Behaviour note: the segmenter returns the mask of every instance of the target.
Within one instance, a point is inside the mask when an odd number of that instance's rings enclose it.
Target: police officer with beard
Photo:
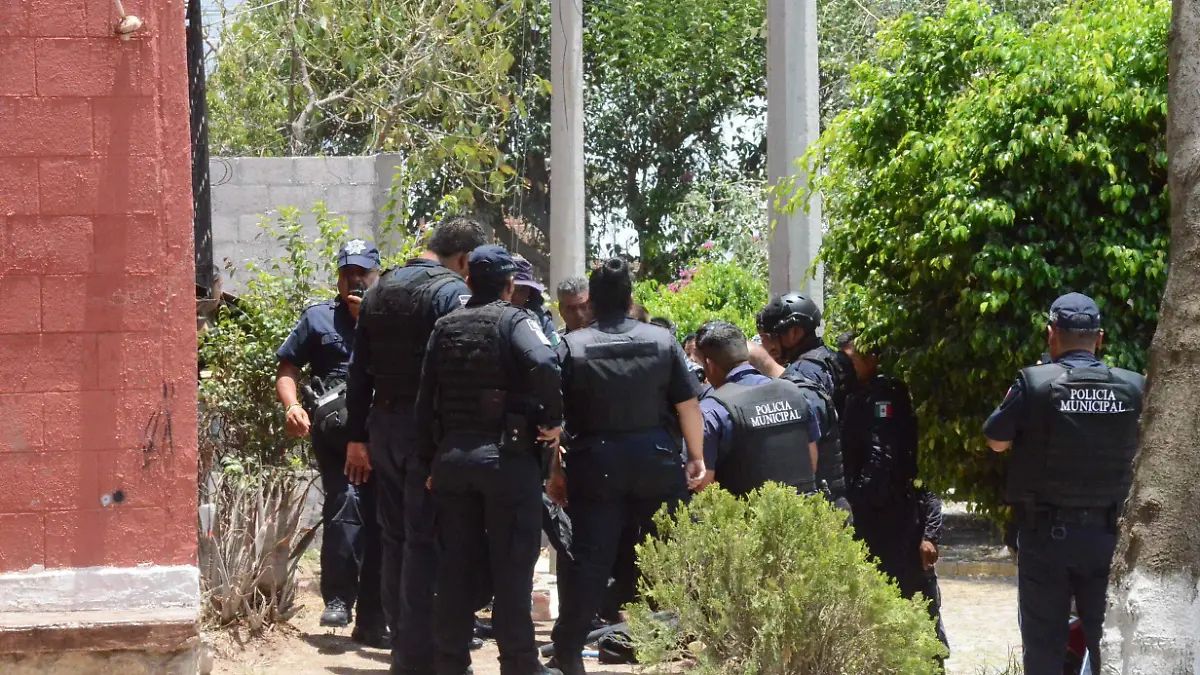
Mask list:
[[[1138,448],[1138,424],[1145,382],[1142,375],[1106,365],[1095,357],[1103,339],[1100,310],[1092,298],[1072,292],[1057,299],[1051,306],[1048,336],[1051,363],[1023,369],[1002,402],[983,426],[990,447],[997,452],[1011,451],[1005,494],[1017,525],[1019,609],[1024,653],[1024,671],[1030,675],[1060,673],[1068,639],[1069,614],[1072,597],[1083,626],[1093,675],[1100,673],[1100,641],[1110,567],[1116,544],[1116,524],[1132,483],[1132,464]]]
[[[839,417],[844,407],[845,396],[853,385],[852,367],[846,357],[824,345],[816,333],[822,322],[821,311],[812,300],[802,293],[788,293],[772,299],[756,318],[761,346],[755,345],[750,351],[750,361],[762,374],[787,380],[799,387],[812,404],[818,416],[823,436],[818,441],[819,461],[817,471],[818,484],[839,508],[850,512],[850,504],[846,497]]]
[[[565,675],[579,675],[585,672],[581,653],[594,616],[600,607],[622,529],[631,513],[641,522],[642,532],[653,533],[652,516],[665,504],[671,509],[704,480],[703,427],[696,380],[688,371],[681,347],[665,330],[628,317],[632,303],[632,280],[627,263],[614,257],[592,273],[589,284],[590,300],[597,320],[589,327],[569,333],[558,349],[562,364],[566,422],[573,439],[564,465],[555,463],[548,491],[560,503],[569,497],[573,529],[571,577],[552,636],[558,666]],[[686,440],[689,453],[686,470],[680,456],[680,434]]]
[[[493,630],[500,650],[501,675],[533,675],[547,672],[538,660],[530,602],[534,569],[539,555],[543,476],[539,440],[556,450],[562,426],[562,402],[559,360],[533,314],[512,304],[516,264],[504,248],[487,244],[471,253],[468,279],[473,294],[464,309],[441,318],[434,328],[426,352],[416,407],[417,436],[423,461],[432,462],[431,488],[437,511],[437,528],[443,551],[438,577],[435,616],[436,674],[461,675],[470,667],[469,645],[474,629],[474,613],[481,590],[476,586],[486,574],[494,578]]]
[[[437,553],[432,499],[425,487],[429,465],[420,457],[413,412],[425,349],[436,320],[465,305],[470,292],[462,276],[467,274],[469,253],[487,241],[482,226],[470,218],[453,217],[435,226],[424,253],[403,267],[386,272],[363,299],[351,362],[348,394],[349,436],[347,474],[353,484],[375,480],[383,548],[383,597],[393,633],[392,672],[425,675],[433,672],[431,615],[437,569]]]
[[[809,400],[791,383],[762,375],[748,363],[747,339],[741,329],[730,323],[717,321],[705,324],[696,335],[696,353],[703,361],[705,373],[715,390],[700,403],[704,418],[704,450],[706,465],[714,468],[717,482],[734,495],[743,496],[771,481],[794,487],[799,493],[816,493],[817,441],[821,435],[816,414]]]
[[[929,603],[928,609],[935,622],[939,640],[949,646],[940,614],[940,592],[935,569],[943,522],[941,501],[927,490],[917,487],[918,469],[918,423],[907,387],[903,381],[879,373],[879,357],[870,351],[859,349],[852,334],[846,333],[838,337],[837,348],[851,360],[860,386],[847,396],[843,421],[843,449],[850,502],[853,506],[855,534],[864,541],[882,572],[895,579],[904,598],[912,598],[920,592]]]
[[[349,625],[351,611],[357,605],[357,622],[351,638],[369,646],[382,648],[391,645],[380,595],[380,535],[375,514],[374,484],[350,485],[345,472],[347,452],[345,381],[353,344],[362,295],[378,278],[379,254],[375,246],[359,238],[347,242],[338,255],[337,298],[308,307],[278,353],[276,393],[285,410],[287,431],[294,436],[310,435],[324,494],[322,513],[324,532],[320,554],[320,585],[325,607],[319,622],[326,627],[343,627]],[[300,388],[301,369],[308,366],[313,384]]]

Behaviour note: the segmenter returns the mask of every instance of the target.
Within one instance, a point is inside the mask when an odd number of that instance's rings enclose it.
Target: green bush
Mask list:
[[[680,656],[679,644],[690,639],[700,674],[741,675],[916,675],[940,673],[935,657],[945,654],[922,600],[902,600],[898,589],[867,560],[865,549],[842,524],[846,514],[832,508],[824,498],[805,498],[784,487],[771,484],[741,500],[720,489],[708,488],[670,517],[664,511],[656,518],[660,537],[638,546],[638,561],[644,576],[641,601],[629,607],[631,629],[640,662],[659,667]],[[652,619],[652,608],[676,614],[679,624],[674,629]]]
[[[891,371],[908,380],[923,428],[922,472],[932,488],[988,509],[998,505],[1003,465],[984,445],[980,427],[1022,366],[1032,365],[1045,348],[1046,311],[1056,295],[1073,290],[1094,296],[1105,316],[1105,358],[1113,365],[1144,371],[1165,280],[1168,242],[1165,133],[1169,0],[1078,0],[1031,29],[982,2],[955,0],[939,17],[898,19],[879,34],[877,54],[854,71],[853,107],[836,118],[812,150],[817,170],[811,173],[830,225],[821,254],[830,285],[826,304],[833,334],[846,329],[862,331],[863,341],[887,348]]]
[[[750,335],[755,333],[755,315],[767,301],[767,289],[765,281],[745,266],[736,262],[711,261],[693,263],[679,272],[679,280],[670,284],[663,284],[655,280],[648,280],[636,283],[634,291],[635,301],[645,306],[651,315],[669,318],[677,325],[679,338],[697,329],[709,320],[722,320],[731,322],[741,327]]]

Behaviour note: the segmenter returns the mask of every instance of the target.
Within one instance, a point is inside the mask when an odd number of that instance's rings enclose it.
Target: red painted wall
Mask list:
[[[184,0],[123,0],[124,9],[146,21],[143,30],[125,42],[112,34],[117,17],[111,0],[0,0],[0,573],[42,565],[50,568],[194,563],[196,552],[196,338]],[[103,500],[119,491],[125,499],[105,506]]]

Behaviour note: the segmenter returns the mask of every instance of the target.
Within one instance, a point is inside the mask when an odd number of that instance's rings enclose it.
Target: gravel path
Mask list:
[[[387,675],[388,655],[383,651],[361,648],[349,640],[349,630],[332,631],[318,626],[321,603],[310,582],[301,597],[302,609],[290,626],[278,628],[266,637],[241,644],[237,635],[225,631],[208,636],[216,650],[214,675]],[[1019,648],[1016,613],[1016,584],[1011,580],[943,578],[941,582],[944,618],[953,654],[947,665],[949,675],[991,675],[1004,667],[1011,651]],[[498,675],[497,653],[493,642],[474,654],[474,670],[477,675]],[[597,675],[633,672],[633,667],[599,666],[592,660],[589,672]],[[549,623],[540,623],[539,639],[548,640]]]

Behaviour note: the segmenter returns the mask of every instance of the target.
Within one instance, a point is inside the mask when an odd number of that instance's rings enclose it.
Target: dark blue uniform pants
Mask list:
[[[1084,631],[1093,675],[1100,673],[1100,643],[1109,573],[1116,544],[1116,535],[1103,526],[1067,526],[1053,531],[1048,527],[1020,528],[1018,532],[1018,582],[1020,626],[1024,648],[1024,675],[1059,675],[1062,671],[1068,640],[1070,607],[1072,596]]]
[[[471,664],[469,645],[474,629],[474,613],[479,605],[481,580],[493,580],[493,630],[500,654],[501,675],[530,675],[539,667],[531,609],[534,570],[539,556],[541,539],[542,495],[541,470],[532,450],[527,454],[498,454],[493,441],[486,445],[453,443],[455,449],[441,453],[433,465],[433,496],[437,511],[437,529],[442,551],[434,618],[437,674],[442,675],[462,675]]]
[[[411,405],[399,403],[392,407],[375,406],[371,412],[369,426],[372,469],[371,481],[376,484],[377,511],[383,544],[382,587],[383,600],[393,634],[392,673],[427,675],[433,672],[433,636],[431,620],[438,561],[432,497],[425,486],[429,470],[417,456]]]
[[[572,527],[572,557],[569,574],[570,584],[560,590],[562,598],[560,615],[552,634],[556,654],[561,659],[576,659],[583,647],[593,619],[602,605],[623,530],[630,520],[636,523],[642,536],[653,534],[653,516],[664,505],[673,510],[687,495],[686,480],[678,449],[665,431],[620,437],[592,438],[575,443],[568,454],[566,468]]]
[[[375,514],[375,492],[373,483],[351,486],[345,476],[346,442],[327,438],[318,432],[312,435],[313,450],[317,462],[324,494],[322,513],[324,531],[320,557],[322,598],[326,604],[336,599],[345,603],[348,608],[354,608],[357,601],[357,624],[372,629],[382,627],[385,622],[380,590],[381,542],[379,529]]]
[[[940,590],[935,570],[924,570],[919,548],[924,534],[916,503],[898,502],[882,506],[858,506],[853,509],[855,535],[865,543],[871,556],[876,558],[879,570],[894,579],[899,587],[904,598],[911,599],[919,592],[929,601],[928,610],[935,622],[938,639],[949,647],[940,613]]]

